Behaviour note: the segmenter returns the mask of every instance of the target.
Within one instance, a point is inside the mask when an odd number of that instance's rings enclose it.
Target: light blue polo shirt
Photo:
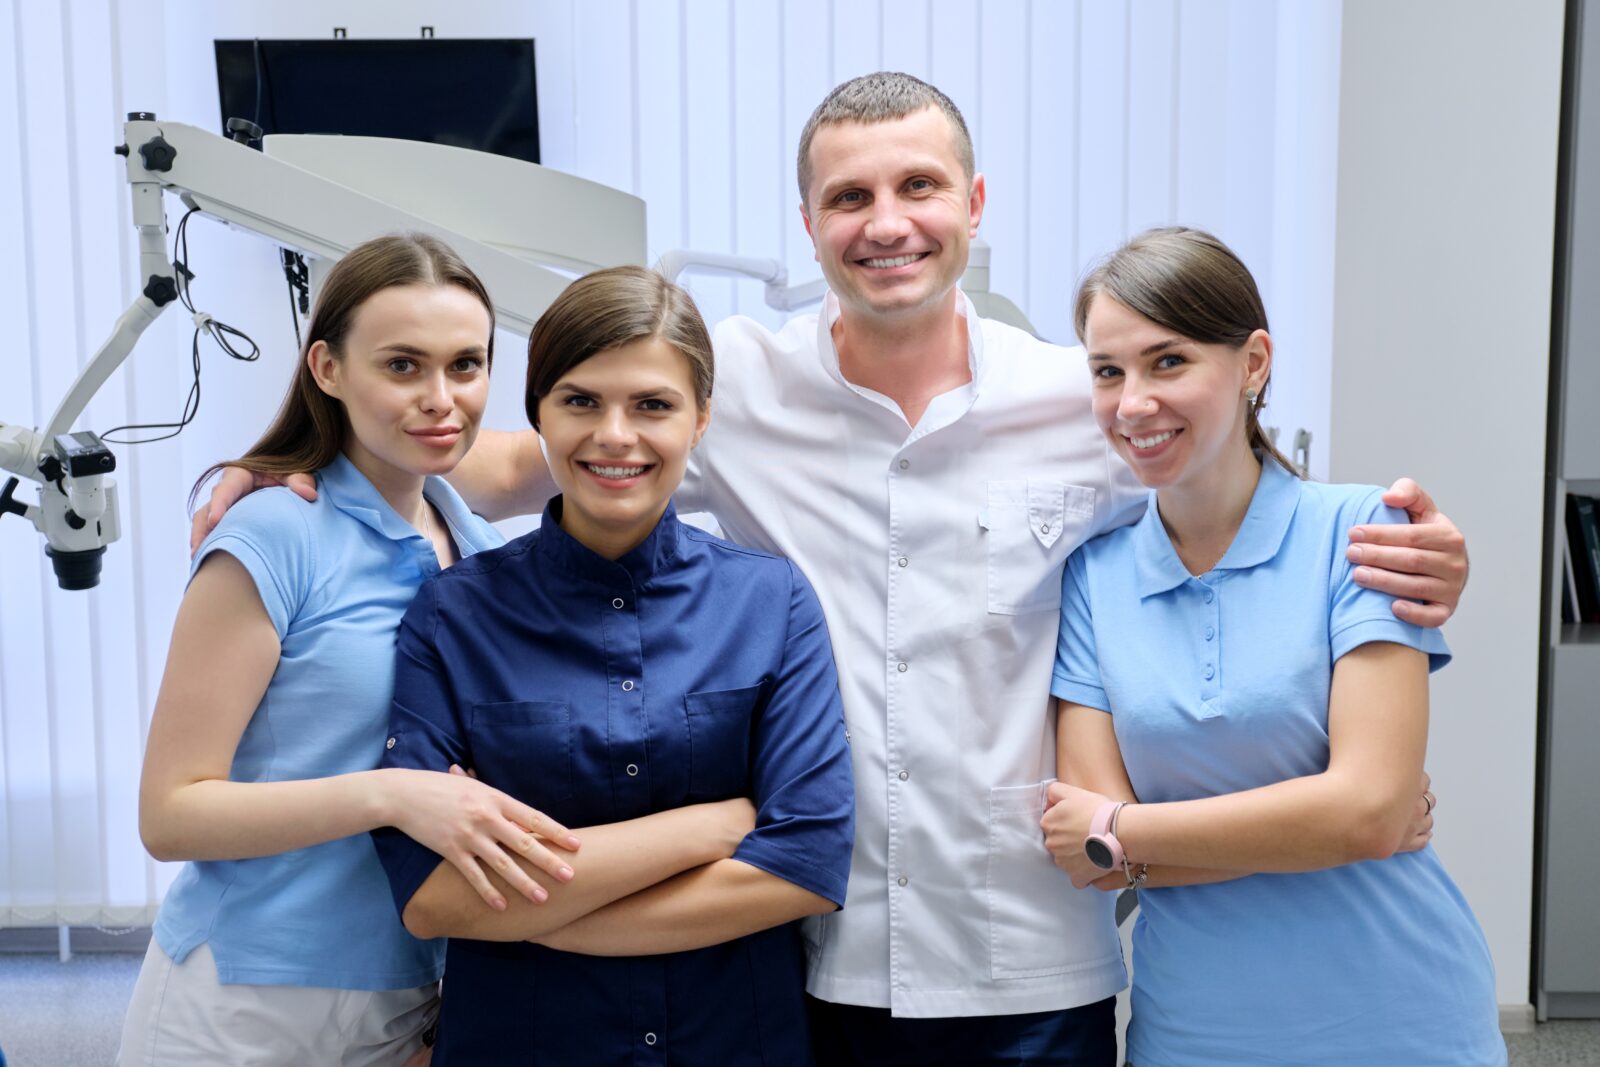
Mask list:
[[[1367,642],[1393,642],[1426,651],[1435,670],[1450,658],[1441,634],[1396,620],[1389,596],[1356,586],[1344,554],[1351,525],[1406,521],[1405,513],[1383,506],[1377,487],[1304,483],[1268,460],[1241,528],[1221,561],[1206,575],[1191,577],[1172,545],[1153,501],[1141,521],[1088,543],[1070,558],[1063,582],[1062,622],[1052,692],[1062,699],[1109,712],[1135,794],[1144,802],[1177,801],[1240,791],[1327,770],[1328,704],[1333,663]],[[1129,1060],[1137,1067],[1312,1064],[1411,1067],[1504,1064],[1490,955],[1477,921],[1430,846],[1418,852],[1303,874],[1260,874],[1212,885],[1142,890],[1135,932]]]
[[[229,779],[252,782],[306,779],[374,769],[384,750],[393,691],[394,651],[399,623],[422,581],[440,570],[432,545],[403,520],[347,458],[342,455],[317,474],[319,498],[309,505],[285,488],[252,493],[230,510],[193,558],[191,576],[210,553],[224,550],[248,569],[282,645],[279,665],[239,742]],[[444,942],[416,940],[401,926],[369,833],[269,857],[186,863],[163,902],[153,933],[163,952],[179,963],[200,943],[209,943],[221,982],[373,990],[405,989],[437,980],[442,972]],[[497,531],[472,513],[442,478],[428,478],[423,494],[439,509],[462,556],[504,543]]]

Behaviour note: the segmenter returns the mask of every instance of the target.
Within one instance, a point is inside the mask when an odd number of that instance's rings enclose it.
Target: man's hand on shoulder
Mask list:
[[[1404,621],[1427,627],[1440,627],[1456,610],[1467,580],[1469,567],[1464,536],[1450,519],[1440,512],[1428,494],[1410,478],[1401,478],[1383,496],[1384,504],[1406,510],[1411,520],[1409,525],[1370,524],[1350,529],[1347,559],[1357,565],[1353,575],[1356,584],[1395,596],[1392,612]]]
[[[230,507],[255,490],[272,486],[286,486],[309,503],[318,497],[314,477],[308,473],[297,473],[284,476],[252,472],[239,467],[229,466],[224,468],[214,487],[208,502],[192,516],[190,551],[194,553]]]

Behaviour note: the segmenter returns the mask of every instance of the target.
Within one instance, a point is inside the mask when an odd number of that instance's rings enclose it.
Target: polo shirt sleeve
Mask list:
[[[389,729],[380,766],[447,772],[452,763],[469,766],[465,731],[437,643],[439,580],[425,580],[402,620],[397,637],[394,692]],[[393,826],[374,830],[372,836],[398,911],[401,915],[410,899],[443,859]]]
[[[788,626],[783,656],[769,699],[753,727],[751,781],[757,816],[755,829],[746,835],[733,857],[843,906],[854,836],[854,780],[831,643],[821,607],[810,585],[793,564],[785,561],[789,577]]]
[[[1363,644],[1390,641],[1428,653],[1430,673],[1450,662],[1451,654],[1438,628],[1424,628],[1398,619],[1390,609],[1396,597],[1357,585],[1353,578],[1355,567],[1343,557],[1347,541],[1341,533],[1350,526],[1366,524],[1403,524],[1409,521],[1406,512],[1385,505],[1381,499],[1382,489],[1373,489],[1358,501],[1354,509],[1341,509],[1341,517],[1347,520],[1339,535],[1333,538],[1336,555],[1333,565],[1329,628],[1332,663]]]
[[[1050,692],[1059,699],[1108,712],[1110,708],[1100,674],[1091,610],[1087,594],[1087,566],[1084,549],[1080,548],[1070,555],[1063,573],[1060,623],[1057,651]]]
[[[223,551],[238,561],[248,571],[281,643],[286,638],[292,621],[299,616],[315,585],[316,547],[308,519],[314,505],[304,501],[286,488],[268,488],[249,494],[231,507],[191,559],[190,581],[213,552]]]

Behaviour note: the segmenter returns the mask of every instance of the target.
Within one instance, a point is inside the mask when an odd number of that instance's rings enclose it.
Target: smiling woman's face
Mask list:
[[[1145,485],[1158,490],[1180,485],[1232,458],[1232,452],[1247,449],[1245,388],[1260,388],[1270,366],[1270,346],[1263,352],[1264,331],[1258,331],[1242,346],[1199,343],[1173,333],[1102,293],[1093,298],[1085,321],[1084,340],[1093,379],[1092,406],[1097,423],[1113,447]]]
[[[711,412],[697,404],[689,358],[667,343],[653,336],[601,352],[572,367],[538,403],[539,431],[553,478],[563,493],[562,529],[604,557],[616,558],[642,542],[651,532],[683,478],[689,453],[706,429]]]
[[[488,347],[492,328],[488,311],[475,295],[456,285],[411,284],[388,287],[372,294],[357,309],[338,356],[320,341],[306,354],[320,389],[342,402],[350,428],[344,446],[354,464],[375,482],[388,482],[393,475],[407,477],[449,474],[474,441],[488,397]]]

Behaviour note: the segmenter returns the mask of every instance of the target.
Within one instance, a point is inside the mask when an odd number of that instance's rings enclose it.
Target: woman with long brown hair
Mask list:
[[[472,445],[486,401],[493,346],[493,304],[478,278],[450,248],[423,234],[367,241],[334,265],[318,298],[292,385],[274,424],[236,465],[255,472],[315,471],[318,499],[308,503],[282,487],[259,492],[230,512],[194,556],[151,726],[141,786],[140,832],[152,856],[188,862],[165,898],[127,1016],[119,1059],[122,1064],[397,1064],[418,1051],[435,1016],[444,945],[408,935],[397,916],[368,830],[394,826],[449,861],[495,910],[508,905],[483,868],[501,871],[503,884],[537,902],[549,895],[508,858],[521,856],[559,883],[575,877],[577,837],[541,813],[464,774],[378,767],[387,747],[396,633],[402,616],[425,578],[503,540],[442,481]],[[749,822],[744,802],[709,807],[735,830]],[[641,827],[641,835],[705,828]]]

